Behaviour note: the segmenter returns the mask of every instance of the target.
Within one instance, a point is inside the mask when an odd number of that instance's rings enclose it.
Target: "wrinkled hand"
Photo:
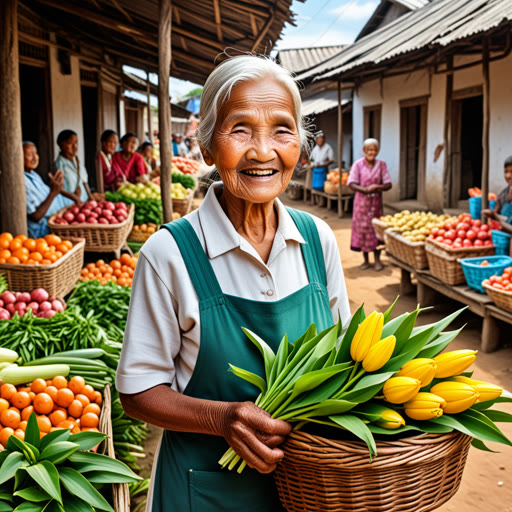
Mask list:
[[[64,177],[62,170],[58,169],[55,173],[56,174],[49,173],[50,183],[50,187],[51,191],[57,194],[59,194],[62,190],[63,189]]]
[[[251,402],[243,402],[241,403],[233,403],[227,411],[223,435],[235,452],[246,461],[248,466],[255,469],[261,473],[270,473],[275,470],[277,464],[284,456],[284,452],[276,447],[283,442],[291,430],[291,425],[284,421],[271,418],[271,415]]]

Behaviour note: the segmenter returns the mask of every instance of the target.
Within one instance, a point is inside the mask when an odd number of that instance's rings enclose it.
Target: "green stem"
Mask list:
[[[361,371],[354,377],[348,381],[348,382],[342,389],[338,395],[339,397],[341,393],[342,393],[348,388],[362,376],[367,372],[363,369],[361,369]]]
[[[361,362],[355,362],[354,366],[347,382],[337,394],[338,398],[343,392],[349,388],[352,383],[353,383],[354,379],[357,380],[361,374],[365,372],[364,368],[355,378],[354,376],[360,363]]]

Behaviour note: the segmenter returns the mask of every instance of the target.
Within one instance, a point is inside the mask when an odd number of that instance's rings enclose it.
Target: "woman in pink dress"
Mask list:
[[[115,131],[108,129],[102,133],[100,140],[101,149],[96,158],[97,186],[98,192],[102,193],[106,190],[115,191],[124,180],[123,175],[117,176],[112,168],[112,159],[118,144],[118,137]]]
[[[133,133],[129,132],[120,139],[121,150],[113,155],[112,160],[112,169],[116,176],[122,176],[124,180],[130,183],[144,183],[148,181],[147,167],[141,154],[136,152],[137,144],[137,136]]]
[[[363,144],[364,157],[356,161],[352,166],[347,184],[355,193],[353,212],[351,244],[351,249],[355,251],[363,251],[364,262],[359,268],[365,270],[371,267],[369,260],[369,253],[373,251],[375,260],[374,267],[378,272],[383,269],[378,248],[379,243],[371,219],[378,218],[382,215],[382,192],[391,189],[392,185],[390,176],[385,161],[375,159],[379,151],[379,142],[375,139],[366,139]]]

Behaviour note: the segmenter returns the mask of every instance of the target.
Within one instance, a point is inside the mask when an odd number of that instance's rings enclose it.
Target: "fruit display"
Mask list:
[[[340,174],[338,170],[332,170],[334,171],[330,171],[327,175],[327,181],[328,181],[334,184],[339,184],[340,182]],[[341,179],[341,184],[344,185],[346,184],[348,180],[349,174],[348,172],[342,172]]]
[[[160,224],[162,217],[162,205],[160,196],[156,199],[152,198],[134,199],[118,192],[106,192],[106,199],[115,203],[122,201],[128,204],[134,204],[135,208],[134,219],[134,224],[137,225],[148,223]]]
[[[512,292],[512,267],[507,267],[500,276],[492,276],[487,280],[483,282],[493,288],[502,291]]]
[[[195,189],[197,185],[197,182],[193,176],[179,172],[172,172],[172,183],[181,183],[185,188],[190,189]],[[152,181],[154,183],[160,185],[160,176],[153,178]]]
[[[119,187],[118,192],[131,199],[143,199],[148,198],[161,200],[161,190],[159,185],[153,182],[145,184],[140,183],[136,184],[124,184]],[[171,199],[185,199],[188,193],[187,189],[182,184],[177,182],[173,182],[171,188]]]
[[[10,320],[16,314],[21,317],[25,315],[29,309],[33,315],[42,318],[51,318],[60,312],[64,311],[65,305],[59,300],[49,296],[48,292],[42,288],[34,289],[31,293],[25,292],[18,292],[4,291],[0,296],[0,320]]]
[[[172,163],[176,166],[178,170],[185,174],[194,174],[198,172],[201,163],[195,160],[183,157],[176,157],[172,156]]]
[[[450,219],[441,225],[432,229],[429,238],[452,248],[457,249],[475,247],[484,247],[493,246],[491,234],[490,226],[482,223],[479,219],[472,219],[469,214],[461,214],[455,219]]]
[[[56,215],[53,219],[53,223],[62,225],[93,224],[100,224],[107,225],[118,224],[126,220],[128,216],[128,208],[126,203],[118,201],[115,205],[112,201],[99,202],[92,200],[84,203],[80,206],[73,206],[68,209],[61,215]]]
[[[412,242],[422,242],[427,238],[433,228],[443,225],[451,217],[448,215],[437,215],[430,212],[411,212],[407,209],[392,216],[388,215],[380,218],[388,227],[397,229],[403,237]]]
[[[49,234],[42,238],[35,239],[22,235],[13,236],[11,233],[5,232],[0,235],[0,263],[36,265],[50,265],[58,260],[71,249],[73,248],[73,243],[69,240],[63,240],[58,236],[53,234]]]
[[[121,255],[119,260],[115,259],[107,263],[101,259],[93,263],[88,264],[81,270],[80,281],[86,281],[97,280],[103,285],[110,281],[114,282],[121,286],[131,286],[137,258],[126,253]]]

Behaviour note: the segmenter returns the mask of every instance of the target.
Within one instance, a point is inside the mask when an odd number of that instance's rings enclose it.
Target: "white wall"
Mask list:
[[[50,46],[50,79],[52,110],[53,132],[53,138],[55,146],[54,151],[56,157],[59,153],[59,149],[56,144],[56,140],[59,132],[65,129],[70,129],[74,131],[78,134],[78,141],[79,147],[78,156],[82,164],[84,160],[83,125],[79,62],[78,57],[70,56],[71,66],[71,75],[62,75],[60,64],[57,58],[57,49]],[[88,169],[88,172],[94,172],[94,169]]]

